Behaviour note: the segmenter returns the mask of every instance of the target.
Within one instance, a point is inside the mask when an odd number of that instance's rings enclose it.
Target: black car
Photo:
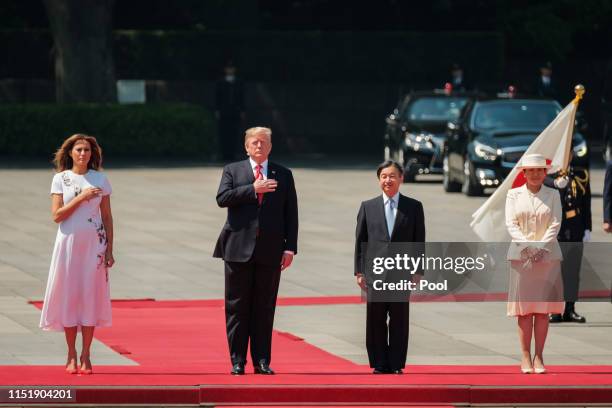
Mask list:
[[[385,159],[392,159],[398,161],[405,168],[404,181],[414,181],[416,175],[423,174],[442,174],[442,154],[446,136],[447,122],[457,119],[461,110],[475,94],[461,93],[454,93],[448,89],[446,90],[413,92],[404,97],[397,108],[386,118],[385,147]]]
[[[493,188],[500,185],[533,141],[558,114],[563,109],[559,103],[551,99],[530,97],[510,98],[506,95],[502,97],[479,97],[467,104],[458,119],[448,123],[448,137],[443,157],[443,186],[446,192],[462,191],[467,195],[482,195],[485,188]],[[589,152],[585,138],[575,131],[572,143],[574,153],[572,162],[574,166],[587,168],[589,163]]]

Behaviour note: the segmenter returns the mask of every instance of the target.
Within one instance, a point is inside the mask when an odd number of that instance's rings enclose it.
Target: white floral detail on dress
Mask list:
[[[106,234],[103,223],[95,221],[92,217],[88,218],[88,222],[92,223],[96,229],[97,234],[99,239],[99,243],[101,244],[105,244],[107,243],[107,239]]]
[[[86,220],[93,225],[96,230],[100,244],[104,244],[104,251],[97,254],[97,267],[102,268],[105,262],[105,258],[106,246],[108,241],[103,223],[97,221],[90,217]],[[108,271],[106,271],[106,281],[108,281]]]
[[[62,179],[64,184],[66,187],[70,187],[72,185],[72,181],[69,176],[68,173],[64,172],[62,175]]]
[[[74,195],[75,197],[79,195],[82,191],[80,186],[76,184],[74,184],[68,173],[64,173],[63,172],[62,177],[63,182],[66,187],[70,187],[73,186],[74,191]]]

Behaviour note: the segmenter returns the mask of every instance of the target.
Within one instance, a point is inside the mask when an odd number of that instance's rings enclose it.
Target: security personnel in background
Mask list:
[[[221,157],[225,162],[232,161],[240,149],[242,142],[242,122],[245,118],[245,95],[244,84],[236,75],[237,69],[230,60],[224,67],[224,77],[216,83],[215,94],[215,115],[218,121],[218,141],[220,149]]]
[[[542,64],[540,68],[540,74],[536,82],[535,88],[535,92],[538,96],[551,98],[556,100],[558,97],[558,93],[556,87],[556,82],[554,81],[553,74],[552,66],[551,62],[547,62]]]
[[[445,84],[450,84],[452,90],[456,92],[465,92],[473,88],[465,79],[463,68],[458,63],[452,63],[450,71],[450,77]]]
[[[550,323],[569,322],[585,323],[587,319],[575,312],[575,303],[578,297],[580,273],[583,251],[583,242],[589,242],[592,229],[591,206],[591,193],[588,169],[573,168],[571,165],[567,172],[561,171],[551,175],[544,181],[547,186],[556,188],[560,193],[563,211],[562,222],[558,238],[563,252],[562,273],[564,288],[565,309],[563,314],[551,314]]]

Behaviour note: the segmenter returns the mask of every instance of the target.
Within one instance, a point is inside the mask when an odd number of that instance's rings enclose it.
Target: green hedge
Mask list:
[[[47,156],[53,153],[61,144],[64,139],[74,133],[84,133],[96,136],[106,155],[132,157],[169,157],[210,158],[216,150],[216,134],[214,118],[209,111],[199,106],[183,104],[137,105],[112,105],[90,104],[62,105],[58,104],[26,104],[22,105],[0,105],[0,155],[31,156]]]

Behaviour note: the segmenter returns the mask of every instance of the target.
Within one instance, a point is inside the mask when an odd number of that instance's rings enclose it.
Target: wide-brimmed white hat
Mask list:
[[[546,163],[546,159],[543,155],[539,154],[529,154],[522,157],[518,166],[519,169],[536,168],[543,168],[550,169],[551,165]]]

